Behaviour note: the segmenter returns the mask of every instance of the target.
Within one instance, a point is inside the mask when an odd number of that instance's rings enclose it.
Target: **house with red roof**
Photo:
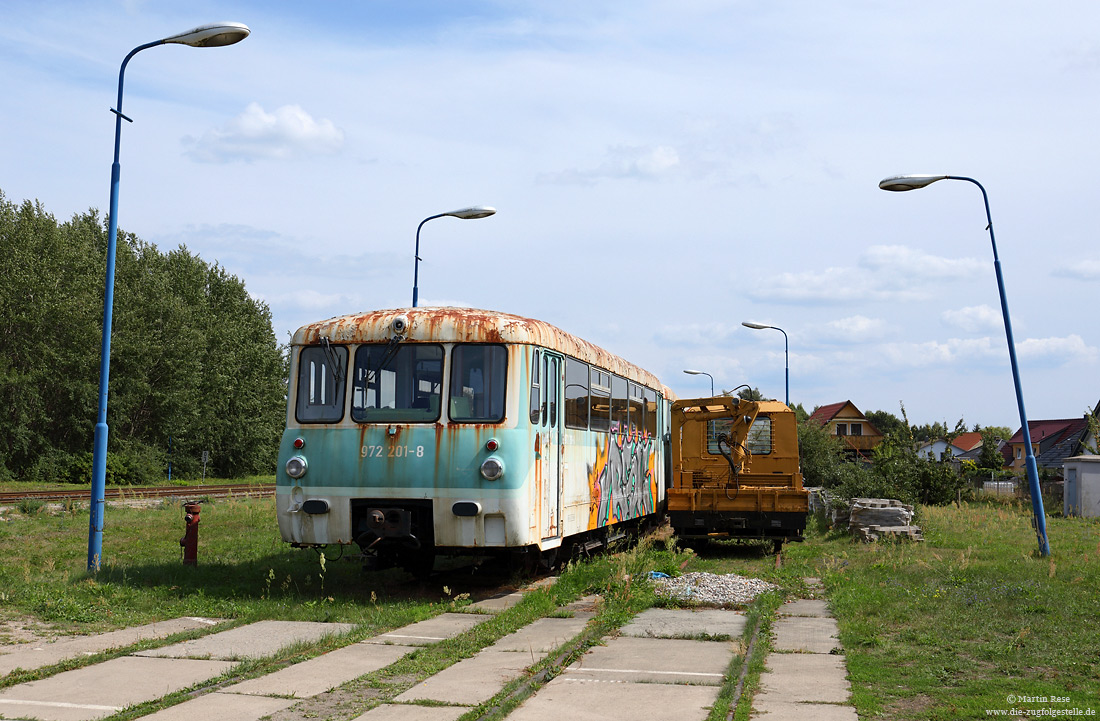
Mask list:
[[[942,460],[952,457],[959,457],[981,446],[982,442],[982,434],[978,432],[966,432],[958,435],[950,442],[945,438],[935,440],[924,444],[917,449],[917,454],[922,457],[926,456],[936,460]]]
[[[810,415],[809,420],[814,421],[842,440],[850,456],[868,459],[872,450],[883,441],[884,436],[849,399],[842,402],[821,406]]]
[[[1079,418],[1044,420],[1028,420],[1028,426],[1032,444],[1032,451],[1039,467],[1054,468],[1061,470],[1064,460],[1083,453],[1083,442],[1088,432],[1088,415]],[[1025,465],[1025,445],[1021,427],[1008,441],[1008,446],[1011,450],[1011,468],[1016,469],[1023,469]]]

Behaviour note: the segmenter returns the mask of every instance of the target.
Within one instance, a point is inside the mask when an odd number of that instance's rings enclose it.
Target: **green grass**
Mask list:
[[[987,709],[1100,709],[1100,635],[1095,627],[1100,616],[1100,524],[1096,520],[1048,518],[1048,535],[1053,553],[1041,559],[1030,523],[1030,509],[1016,504],[977,504],[923,509],[921,521],[926,542],[853,544],[846,535],[817,529],[803,545],[789,547],[787,567],[794,573],[821,577],[840,627],[856,707],[861,716],[900,719],[970,719],[984,716]],[[1009,696],[1070,697],[1067,703],[1013,704]]]
[[[855,704],[862,717],[902,719],[960,719],[984,716],[986,709],[1011,709],[1008,696],[1069,696],[1069,703],[1016,705],[1024,708],[1097,709],[1100,690],[1100,525],[1096,520],[1047,518],[1052,557],[1039,558],[1027,506],[993,503],[922,509],[923,543],[857,544],[812,522],[806,543],[786,545],[783,566],[777,569],[767,546],[715,544],[696,555],[659,542],[639,550],[572,565],[546,596],[531,594],[524,606],[450,645],[417,654],[395,677],[403,685],[473,652],[493,640],[581,595],[598,592],[605,598],[593,639],[578,646],[576,653],[657,601],[643,577],[647,571],[705,571],[755,576],[780,584],[787,595],[800,595],[803,576],[821,577],[841,629]],[[442,589],[415,583],[403,572],[362,573],[359,563],[330,556],[323,566],[315,553],[289,548],[279,537],[271,499],[225,499],[202,505],[198,567],[183,567],[178,542],[183,532],[183,511],[175,501],[144,508],[107,507],[102,570],[94,577],[86,572],[88,515],[86,507],[10,510],[0,525],[0,619],[26,616],[68,632],[104,631],[176,616],[209,616],[244,622],[267,619],[351,622],[358,638],[426,618],[456,605],[465,588]],[[746,688],[752,690],[760,663],[754,660]],[[248,673],[289,662],[276,657]],[[299,657],[324,651],[319,647],[296,651]],[[394,687],[382,677],[363,683]]]
[[[272,499],[230,499],[203,503],[199,531],[198,567],[183,566],[179,541],[183,533],[183,511],[176,501],[165,501],[143,509],[111,505],[106,508],[101,571],[91,576],[87,571],[88,512],[78,505],[60,512],[10,513],[0,527],[0,616],[21,612],[64,631],[84,633],[109,630],[175,616],[204,616],[245,620],[268,619],[334,621],[390,627],[430,616],[434,605],[450,602],[445,595],[420,588],[399,571],[364,575],[359,563],[338,559],[336,550],[323,566],[317,553],[290,548],[279,537]]]

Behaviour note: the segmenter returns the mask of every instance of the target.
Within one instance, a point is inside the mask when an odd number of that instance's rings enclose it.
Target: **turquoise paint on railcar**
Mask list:
[[[351,496],[371,495],[374,489],[421,491],[428,489],[441,489],[498,492],[518,490],[523,486],[533,464],[533,433],[530,429],[496,426],[436,425],[429,426],[411,425],[393,426],[397,432],[391,436],[389,426],[329,427],[307,426],[287,429],[282,436],[276,481],[277,486],[339,489]],[[501,459],[505,469],[503,477],[495,481],[485,480],[480,471],[481,464],[491,456]],[[300,479],[292,479],[285,472],[286,463],[292,456],[301,456],[307,460],[307,471]],[[491,453],[484,445],[491,439],[497,440],[499,448]],[[293,443],[299,437],[305,442],[301,450],[295,449]]]

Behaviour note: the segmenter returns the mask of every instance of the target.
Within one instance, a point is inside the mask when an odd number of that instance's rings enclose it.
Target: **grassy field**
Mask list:
[[[821,577],[839,624],[857,708],[862,718],[919,719],[971,719],[986,716],[986,710],[1015,708],[1035,712],[1041,709],[1100,713],[1100,524],[1096,520],[1047,518],[1052,556],[1040,559],[1028,509],[1017,504],[975,503],[959,507],[923,508],[920,520],[926,539],[923,543],[853,544],[846,535],[817,529],[809,541],[787,553],[787,572]],[[1065,699],[1027,702],[1021,698]]]
[[[647,570],[732,572],[764,578],[783,585],[785,595],[800,595],[806,575],[822,578],[839,624],[857,708],[862,718],[917,719],[971,719],[998,709],[1100,710],[1100,522],[1078,519],[1048,518],[1052,557],[1038,558],[1028,509],[1015,504],[964,504],[960,507],[921,509],[925,543],[857,544],[812,522],[806,543],[787,545],[781,568],[765,546],[713,545],[697,554],[660,542],[641,550],[570,567],[552,592],[484,631],[499,635],[586,593],[600,592],[606,598],[599,629],[610,631],[637,611],[656,602],[649,585],[638,580]],[[478,589],[475,577],[466,588],[419,584],[400,571],[364,574],[358,563],[289,548],[279,539],[271,499],[229,499],[203,504],[198,567],[180,564],[181,509],[175,501],[144,508],[107,508],[103,568],[94,578],[85,572],[88,519],[86,506],[4,511],[0,532],[0,621],[32,619],[61,631],[99,631],[175,616],[210,616],[245,621],[272,619],[352,622],[363,637],[466,603],[465,594]],[[472,650],[445,649],[442,658],[424,657],[423,674]],[[1018,698],[1056,697],[1064,701],[1026,702]],[[759,608],[772,609],[779,601],[771,597]],[[759,662],[746,685],[751,693]],[[724,717],[725,709],[716,707],[712,718]]]

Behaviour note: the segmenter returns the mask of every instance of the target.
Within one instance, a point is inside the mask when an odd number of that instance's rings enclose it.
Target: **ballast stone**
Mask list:
[[[778,586],[759,579],[745,577],[735,574],[718,575],[706,572],[692,572],[676,578],[654,580],[657,596],[719,606],[735,606],[751,603],[757,596],[768,591],[777,590]]]

